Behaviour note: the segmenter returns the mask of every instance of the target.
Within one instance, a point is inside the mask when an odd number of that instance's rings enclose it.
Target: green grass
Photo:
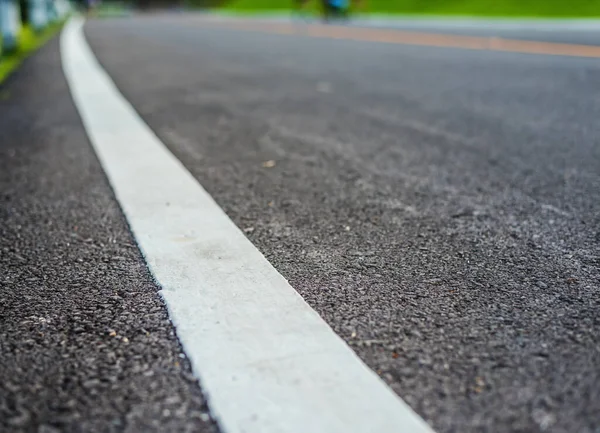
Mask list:
[[[59,22],[50,25],[40,33],[36,33],[29,26],[24,26],[21,31],[18,38],[18,47],[15,51],[8,53],[3,53],[0,57],[0,83],[15,69],[18,67],[25,58],[44,44],[62,27],[63,22]]]
[[[105,18],[126,17],[130,15],[131,11],[125,2],[115,1],[110,2],[104,2],[100,4],[94,12],[93,15],[100,18]]]
[[[362,4],[357,10],[361,12],[369,13],[433,15],[468,16],[540,17],[600,17],[600,0],[456,0],[362,0]],[[245,12],[250,12],[282,10],[291,10],[292,0],[232,0],[225,6],[225,10]],[[309,9],[315,10],[317,1],[309,0],[310,4]]]

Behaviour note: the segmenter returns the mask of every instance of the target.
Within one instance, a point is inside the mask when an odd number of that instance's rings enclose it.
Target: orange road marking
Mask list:
[[[332,25],[289,23],[277,23],[262,21],[224,20],[223,21],[207,20],[200,18],[201,23],[240,30],[292,35],[300,35],[312,37],[398,44],[408,45],[495,51],[562,56],[600,58],[600,45],[591,45],[560,43],[474,36],[407,31],[391,29],[379,29],[359,27],[348,27]]]

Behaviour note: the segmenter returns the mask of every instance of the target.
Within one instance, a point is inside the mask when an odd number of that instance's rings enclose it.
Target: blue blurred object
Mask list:
[[[348,2],[345,0],[329,0],[331,6],[337,9],[346,9],[348,5]]]
[[[16,49],[18,41],[17,40],[21,25],[20,18],[20,10],[18,0],[0,0],[0,32],[2,39],[2,47],[4,51],[11,51]]]
[[[44,29],[48,23],[48,10],[46,0],[28,0],[29,4],[29,22],[34,30],[34,31],[38,32]]]
[[[52,0],[44,0],[47,18],[48,23],[49,22],[54,22],[58,20],[59,18],[57,7],[56,3]]]

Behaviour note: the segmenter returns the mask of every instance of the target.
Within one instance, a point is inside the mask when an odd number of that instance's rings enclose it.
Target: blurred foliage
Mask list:
[[[219,8],[226,7],[233,2],[225,0],[186,0],[186,5],[195,7],[206,8]]]
[[[117,2],[106,1],[102,4],[128,4],[134,7],[141,9],[166,8],[183,8],[187,7],[196,8],[202,8],[213,9],[226,7],[232,1],[222,0],[129,0],[131,1]]]
[[[519,16],[560,17],[600,17],[600,0],[573,0],[569,1],[561,0],[360,0],[354,3],[354,8],[362,12],[381,13],[449,15]],[[230,10],[249,11],[288,10],[294,8],[294,0],[232,0],[226,3],[226,8]],[[317,8],[315,0],[309,1],[306,9],[314,10]]]
[[[600,0],[573,0],[569,1],[561,0],[350,0],[353,10],[362,13],[432,15],[495,16],[560,17],[600,17]],[[303,0],[128,0],[111,2],[106,0],[102,4],[121,4],[143,9],[156,8],[182,8],[189,7],[193,8],[224,9],[228,11],[246,13],[272,11],[288,11],[295,8]],[[321,8],[321,0],[306,0],[304,9],[314,12]]]
[[[21,21],[23,24],[27,24],[29,21],[29,0],[19,0],[20,15]]]
[[[18,37],[17,49],[10,53],[4,53],[0,59],[0,81],[1,83],[28,55],[46,42],[61,28],[63,22],[51,24],[42,31],[38,33],[34,32],[27,24],[22,27]]]

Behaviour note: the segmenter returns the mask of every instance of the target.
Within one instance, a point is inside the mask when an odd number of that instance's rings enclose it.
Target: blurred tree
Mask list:
[[[21,21],[24,25],[25,24],[29,23],[29,18],[30,16],[29,11],[30,3],[29,5],[29,0],[19,0],[20,14]]]
[[[135,7],[142,9],[161,8],[170,8],[185,7],[187,6],[197,8],[213,8],[225,6],[230,1],[224,0],[131,0],[125,3],[131,3]]]

